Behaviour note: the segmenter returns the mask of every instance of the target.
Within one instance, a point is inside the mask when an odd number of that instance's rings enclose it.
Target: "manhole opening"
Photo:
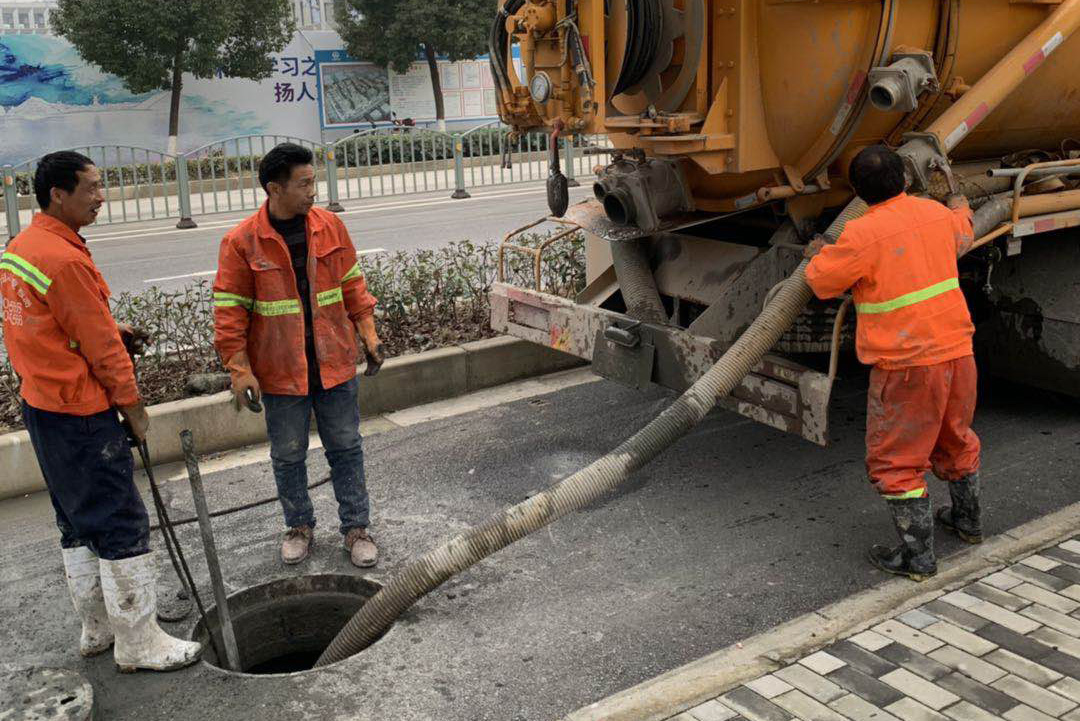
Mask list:
[[[282,579],[245,589],[228,598],[240,659],[241,673],[254,675],[289,674],[311,670],[317,659],[345,624],[382,586],[372,580],[351,575],[325,574]],[[191,638],[204,643],[203,661],[213,667],[230,672],[208,642],[207,632],[201,619],[192,630]],[[218,645],[224,653],[217,610],[215,606],[207,609],[207,621]]]

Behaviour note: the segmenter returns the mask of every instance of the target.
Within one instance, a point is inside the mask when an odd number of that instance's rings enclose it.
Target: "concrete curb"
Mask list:
[[[824,607],[582,708],[565,717],[563,721],[661,721],[719,695],[742,683],[779,669],[845,636],[852,635],[931,600],[943,591],[955,590],[980,577],[1076,533],[1080,526],[1080,502],[1047,516],[1031,521],[939,561],[939,575],[918,585],[905,579],[894,579]]]
[[[517,380],[583,365],[583,361],[577,357],[508,336],[498,337],[389,359],[375,378],[360,377],[359,403],[364,416],[376,415],[450,398]],[[154,465],[181,460],[178,433],[185,428],[192,430],[201,454],[224,451],[267,441],[263,415],[234,409],[230,391],[150,406],[151,427],[148,442]],[[25,430],[0,435],[0,500],[43,490],[45,486],[34,451]]]

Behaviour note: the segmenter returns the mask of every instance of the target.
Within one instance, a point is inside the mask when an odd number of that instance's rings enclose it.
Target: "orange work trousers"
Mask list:
[[[927,495],[925,473],[931,470],[938,478],[948,481],[959,480],[978,471],[980,459],[980,441],[971,428],[977,397],[977,373],[974,357],[965,357],[933,365],[891,370],[874,367],[871,373],[867,407],[866,460],[868,477],[880,494],[887,498],[913,498]]]

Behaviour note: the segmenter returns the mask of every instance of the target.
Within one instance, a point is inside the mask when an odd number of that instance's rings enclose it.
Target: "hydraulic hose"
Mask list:
[[[667,314],[660,297],[647,255],[648,240],[643,238],[631,241],[615,241],[610,244],[612,252],[615,272],[627,310],[627,314],[636,319],[647,323],[666,324],[668,320]]]
[[[327,647],[314,666],[321,667],[347,658],[371,645],[415,602],[453,576],[513,542],[594,501],[610,491],[699,423],[721,397],[728,395],[790,327],[813,295],[805,280],[806,261],[801,262],[770,303],[745,332],[704,375],[649,424],[605,456],[548,489],[498,513],[479,526],[465,532],[414,561],[360,608]],[[848,204],[825,233],[835,241],[848,221],[864,213],[867,205],[857,199]]]

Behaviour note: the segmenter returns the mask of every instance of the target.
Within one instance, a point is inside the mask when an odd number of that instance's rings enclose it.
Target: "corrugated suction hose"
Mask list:
[[[663,325],[669,321],[657,288],[647,254],[648,240],[643,238],[630,241],[616,241],[610,243],[616,275],[628,315],[644,322]]]
[[[348,658],[376,641],[408,607],[450,578],[488,556],[569,513],[581,509],[606,494],[680,438],[703,419],[721,397],[728,395],[792,324],[813,295],[805,280],[806,261],[801,263],[743,335],[723,355],[718,362],[655,419],[607,455],[546,490],[491,517],[481,525],[467,531],[409,564],[406,568],[361,607],[328,646],[314,666],[319,667]],[[826,231],[826,236],[836,239],[848,221],[865,213],[866,205],[857,198],[846,207]]]
[[[979,239],[988,233],[1001,223],[1009,219],[1012,213],[1013,199],[1013,192],[1007,192],[993,195],[973,213],[973,235],[975,239]]]

